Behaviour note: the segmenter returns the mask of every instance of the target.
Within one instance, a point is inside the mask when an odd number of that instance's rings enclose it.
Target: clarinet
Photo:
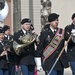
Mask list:
[[[8,64],[9,62],[9,60],[7,50],[10,46],[6,44],[5,44],[3,49],[4,49],[5,52],[6,50],[6,60]]]

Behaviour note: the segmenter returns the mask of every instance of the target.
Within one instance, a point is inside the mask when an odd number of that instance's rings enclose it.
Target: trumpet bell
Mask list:
[[[21,39],[21,41],[25,44],[18,44],[15,40],[13,43],[13,47],[16,54],[19,55],[22,49],[23,48],[29,45],[35,41],[36,37],[36,35],[31,35],[30,34],[23,36]]]
[[[26,45],[24,44],[21,45],[14,41],[13,43],[13,47],[16,54],[19,55],[20,53],[20,51],[23,47],[24,46]]]

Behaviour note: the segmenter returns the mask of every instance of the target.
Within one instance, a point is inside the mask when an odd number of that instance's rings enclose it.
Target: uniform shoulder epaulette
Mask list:
[[[48,30],[48,28],[44,29],[41,31],[44,32]]]
[[[72,25],[68,25],[64,28],[68,28]]]
[[[72,25],[67,25],[67,27],[71,26]]]
[[[21,31],[15,31],[14,33],[16,34],[20,32]]]

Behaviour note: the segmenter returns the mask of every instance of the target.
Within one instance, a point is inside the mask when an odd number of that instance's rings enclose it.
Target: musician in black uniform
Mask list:
[[[71,24],[66,26],[65,29],[65,35],[66,41],[70,36],[72,33],[72,37],[69,43],[68,42],[67,51],[68,61],[70,62],[70,66],[72,71],[72,75],[75,75],[75,13],[74,13],[71,18],[72,19],[72,23]]]
[[[42,32],[40,35],[39,39],[40,43],[38,45],[36,52],[36,57],[35,61],[37,62],[36,66],[37,64],[37,69],[40,70],[41,68],[40,56],[41,58],[42,56],[42,64],[43,68],[47,74],[48,75],[49,72],[53,65],[56,60],[56,59],[58,56],[60,52],[64,46],[64,43],[65,41],[63,37],[64,37],[64,30],[58,27],[58,19],[59,15],[55,13],[51,13],[48,18],[48,19],[50,26],[46,26],[48,27],[49,27],[49,28]],[[61,56],[60,58],[51,72],[51,74],[49,75],[63,75],[64,71],[64,68],[67,68],[69,66],[66,58],[66,54],[65,51],[64,51]],[[59,41],[60,42],[57,41],[58,39]],[[59,38],[56,38],[57,37]]]
[[[5,47],[4,37],[4,33],[2,28],[0,26],[0,75],[8,75],[8,60],[7,59],[8,55],[7,57],[7,53],[8,49],[7,51]],[[9,49],[9,51],[10,51],[10,50]]]
[[[10,50],[12,51],[8,52],[9,65],[9,75],[15,75],[15,66],[16,58],[15,60],[16,56],[16,55],[12,47],[13,45],[13,35],[10,34],[10,26],[6,25],[5,24],[3,28],[4,34],[4,41],[7,41],[9,46],[10,46]]]
[[[23,75],[34,75],[35,61],[34,62],[35,50],[35,44],[34,46],[35,42],[34,41],[29,45],[24,47],[20,50],[20,54],[18,56],[19,60],[18,61],[19,63],[18,64],[20,65],[21,69]],[[24,36],[28,35],[28,34],[32,35],[32,33],[30,29],[31,24],[31,20],[28,18],[24,18],[23,20],[22,18],[21,25],[21,30],[20,30],[14,34],[14,42],[15,40],[18,44],[22,45],[23,44],[25,43],[23,43],[21,38]]]

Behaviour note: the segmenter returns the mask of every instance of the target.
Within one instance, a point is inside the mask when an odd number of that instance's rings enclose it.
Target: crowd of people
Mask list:
[[[42,68],[45,72],[45,75],[64,75],[64,68],[66,68],[70,67],[72,71],[72,75],[75,75],[75,53],[74,55],[75,49],[74,51],[75,47],[75,14],[74,12],[71,18],[72,19],[72,23],[68,25],[65,25],[65,28],[63,29],[58,26],[59,18],[59,14],[55,13],[51,13],[48,17],[48,24],[46,25],[45,26],[41,32],[40,30],[40,33],[39,37],[38,35],[35,31],[33,24],[31,24],[31,20],[28,18],[26,18],[22,19],[21,24],[21,28],[18,32],[14,32],[14,33],[12,36],[10,33],[10,27],[9,25],[5,25],[2,27],[0,27],[0,75],[32,75],[38,75],[37,71],[41,71]],[[63,48],[65,47],[65,41],[67,42],[68,38],[69,40],[67,46],[67,50],[66,52],[64,48],[64,51]],[[69,39],[70,35],[72,37]],[[61,56],[59,57],[58,57],[59,55]],[[63,50],[63,52],[61,51]],[[61,53],[61,55],[59,54]]]

